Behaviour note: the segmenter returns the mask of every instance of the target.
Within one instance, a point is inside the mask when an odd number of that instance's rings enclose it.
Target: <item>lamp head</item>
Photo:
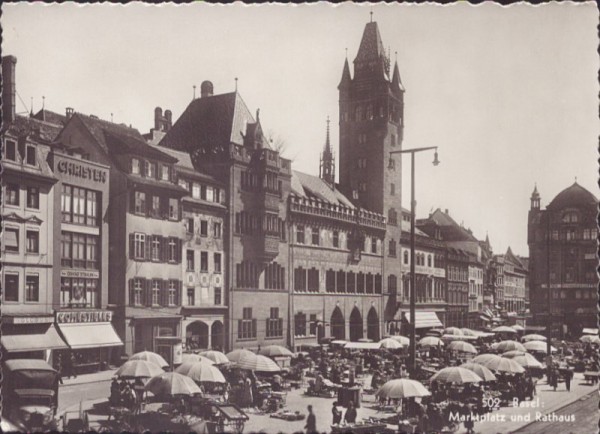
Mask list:
[[[434,161],[431,163],[435,166],[439,165],[440,163],[439,158],[438,160],[438,155],[437,148],[436,148],[434,156]]]

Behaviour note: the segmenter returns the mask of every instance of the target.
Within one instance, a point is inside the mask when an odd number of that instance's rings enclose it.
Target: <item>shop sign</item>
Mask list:
[[[587,284],[585,283],[563,283],[561,284],[551,284],[550,287],[553,288],[576,289],[583,288],[596,288],[596,285],[592,283]],[[548,288],[547,284],[541,284],[541,288]]]
[[[56,323],[81,323],[104,322],[111,322],[112,318],[112,311],[102,311],[61,311],[56,313]]]
[[[182,362],[183,347],[182,343],[178,343],[173,346],[173,364],[181,364]]]
[[[84,278],[99,279],[100,275],[99,271],[79,270],[64,269],[60,272],[61,277],[76,278]]]
[[[3,316],[2,321],[6,323],[15,324],[45,324],[53,322],[53,316],[30,316],[32,317],[25,316],[19,317]]]
[[[83,179],[88,179],[100,183],[106,183],[107,175],[107,171],[91,167],[85,165],[80,163],[63,160],[59,160],[57,164],[57,169],[59,173],[65,174]]]

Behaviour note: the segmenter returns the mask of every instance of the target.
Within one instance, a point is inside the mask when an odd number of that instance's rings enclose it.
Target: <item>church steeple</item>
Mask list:
[[[389,81],[389,68],[390,62],[382,42],[378,27],[376,22],[372,21],[366,24],[356,58],[354,60],[354,67],[355,79],[362,79],[360,78],[370,79],[375,77],[380,78],[385,78]]]
[[[330,142],[330,121],[328,116],[327,121],[326,140],[323,152],[320,159],[320,178],[325,181],[333,187],[335,184],[335,161]]]
[[[534,189],[534,190],[530,199],[531,203],[531,209],[535,209],[539,210],[540,208],[540,196],[537,189],[537,184],[535,184]]]
[[[343,69],[342,77],[340,82],[338,86],[338,90],[340,90],[343,88],[347,88],[351,83],[352,79],[351,77],[349,65],[347,57],[346,57]]]
[[[402,84],[399,71],[397,60],[396,59],[394,66],[393,74],[392,79],[392,89],[398,91],[404,92],[405,90]]]

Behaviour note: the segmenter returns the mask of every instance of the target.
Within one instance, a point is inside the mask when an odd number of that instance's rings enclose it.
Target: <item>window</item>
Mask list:
[[[355,119],[356,121],[360,121],[363,120],[363,110],[361,106],[357,106],[355,109]]]
[[[266,337],[283,337],[283,319],[279,317],[279,308],[275,307],[270,307],[270,315],[267,320],[267,324]]]
[[[39,209],[39,189],[36,187],[27,187],[27,208],[35,209]]]
[[[35,302],[39,301],[39,275],[27,275],[26,278],[25,292],[26,290],[25,299],[26,302]]]
[[[220,203],[221,201],[221,191],[220,189],[215,187],[214,190],[214,196],[213,201],[217,203]]]
[[[347,292],[350,293],[355,293],[356,289],[356,280],[355,273],[350,271],[351,272],[348,272],[346,276]]]
[[[133,279],[133,295],[132,304],[138,306],[143,304],[143,280],[141,279]]]
[[[174,306],[179,304],[177,301],[177,291],[178,281],[174,280],[169,280],[168,283],[168,296],[167,303],[168,301],[168,306]]]
[[[312,268],[308,270],[308,291],[311,292],[319,292],[319,272],[316,268]]]
[[[333,242],[333,247],[338,248],[339,248],[339,232],[337,231],[333,231],[333,239],[332,244]]]
[[[145,251],[146,235],[141,233],[135,233],[134,238],[134,258],[137,259],[144,259],[145,255]]]
[[[200,262],[200,271],[203,272],[208,272],[208,252],[204,252],[204,251],[199,255],[201,255]]]
[[[372,120],[373,118],[373,107],[370,103],[366,108],[366,119],[368,120]]]
[[[214,290],[214,305],[221,305],[222,303],[222,289],[219,287],[215,287]]]
[[[32,166],[36,165],[36,150],[34,146],[27,146],[26,149],[26,164],[28,165],[32,165]]]
[[[13,205],[18,206],[20,202],[19,197],[20,190],[19,185],[10,183],[5,185],[5,203],[8,205]]]
[[[312,230],[312,245],[319,245],[319,229],[313,227]]]
[[[365,291],[365,277],[364,273],[360,272],[357,275],[357,282],[356,286],[357,290],[357,293],[364,293]]]
[[[242,319],[238,320],[238,339],[251,339],[256,338],[256,320],[252,318],[252,308],[247,307],[243,308]]]
[[[205,185],[201,185],[200,192],[200,199],[205,200],[207,200],[207,186]]]
[[[174,220],[179,220],[179,203],[178,199],[174,198],[169,198],[169,219]]]
[[[359,158],[358,160],[358,164],[357,164],[359,169],[366,169],[367,167],[367,159],[365,158]]]
[[[69,267],[72,266],[72,234],[69,232],[62,232],[61,241],[61,265]]]
[[[409,256],[408,251],[405,250],[403,253],[403,260],[404,264],[408,264],[409,262]]]
[[[152,279],[151,296],[151,304],[154,306],[158,306],[160,303],[160,291],[161,281],[156,279]]]
[[[161,242],[161,237],[156,235],[150,237],[151,239],[151,260],[154,261],[160,261],[161,257],[160,258]]]
[[[10,140],[6,140],[5,143],[5,151],[4,155],[5,159],[12,161],[16,161],[16,144],[14,141]]]
[[[388,292],[392,294],[396,294],[397,290],[397,277],[394,275],[389,275],[388,278]]]
[[[134,210],[136,214],[145,214],[146,212],[146,196],[145,192],[135,191],[134,195],[135,199],[135,206]]]
[[[28,231],[30,230],[26,231],[26,242],[27,240],[26,248],[26,252],[29,253],[39,253],[39,232],[37,231]]]
[[[200,185],[197,183],[193,183],[192,186],[192,197],[196,199],[199,199],[200,197]]]
[[[306,336],[306,316],[303,312],[298,312],[298,313],[294,315],[294,335],[297,337]]]
[[[305,230],[303,225],[297,225],[296,228],[296,242],[300,244],[304,244],[305,242]]]
[[[187,272],[188,271],[194,271],[194,251],[192,250],[187,250],[186,255]]]
[[[315,314],[310,314],[309,327],[309,333],[312,337],[317,335],[317,330],[318,324],[317,315]]]
[[[301,267],[294,269],[294,290],[302,292],[306,290],[306,270]]]
[[[346,291],[346,277],[345,272],[341,270],[337,272],[336,281],[336,291],[339,293],[345,293]]]
[[[161,179],[165,181],[169,181],[170,179],[170,167],[166,165],[162,165],[162,168]]]
[[[397,142],[396,141],[396,135],[392,134],[391,135],[391,146],[396,146]]]
[[[214,272],[216,273],[220,273],[222,272],[221,259],[221,253],[214,253]]]
[[[97,196],[97,192],[89,190],[87,190],[86,195],[86,213],[85,211],[86,219],[86,225],[91,226],[97,226],[97,207],[98,203]]]
[[[4,228],[4,239],[3,241],[6,252],[10,252],[19,253],[19,230],[16,228]]]
[[[200,235],[203,237],[207,237],[208,235],[208,221],[206,220],[201,220],[200,223]]]
[[[190,307],[191,306],[195,305],[195,288],[191,287],[193,288],[187,288],[187,303]]]
[[[140,173],[140,160],[136,158],[132,158],[131,162],[132,172],[131,172],[132,174],[139,175]]]
[[[371,253],[377,253],[377,238],[373,237],[371,239]]]
[[[390,208],[388,211],[388,224],[393,225],[397,225],[397,213],[395,209],[394,208]]]
[[[146,177],[155,178],[156,178],[156,171],[157,171],[156,167],[156,163],[148,162],[147,160],[146,165]]]
[[[83,234],[72,233],[73,246],[72,249],[73,256],[72,267],[75,268],[85,268],[85,264],[86,236]]]
[[[335,292],[335,272],[332,270],[327,270],[326,273],[326,291],[331,293]]]
[[[160,197],[155,195],[151,197],[150,217],[151,216],[155,218],[159,218],[160,216]]]
[[[391,257],[396,257],[396,244],[395,240],[391,239],[390,241],[389,239],[388,255]]]
[[[222,224],[219,222],[213,222],[213,237],[216,238],[221,238],[222,236]]]
[[[4,277],[4,301],[9,302],[19,302],[19,274],[6,273]]]
[[[177,246],[177,240],[174,238],[169,238],[168,241],[168,247],[167,245],[168,255],[167,260],[171,262],[177,262],[180,255],[178,255]]]

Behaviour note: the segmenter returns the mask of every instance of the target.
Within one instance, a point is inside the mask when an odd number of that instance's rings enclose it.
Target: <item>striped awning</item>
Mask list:
[[[422,328],[443,327],[443,325],[439,319],[436,313],[432,311],[415,311],[415,328]],[[407,322],[410,322],[410,313],[405,311],[404,315]]]

